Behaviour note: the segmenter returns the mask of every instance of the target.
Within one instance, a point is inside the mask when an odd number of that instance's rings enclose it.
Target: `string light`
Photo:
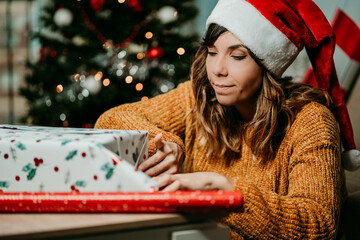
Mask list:
[[[121,4],[125,2],[125,0],[119,0],[117,1]]]
[[[179,55],[184,55],[185,53],[185,49],[181,47],[177,49],[178,56]]]
[[[61,113],[59,117],[61,121],[65,121],[66,119],[66,115],[63,113]]]
[[[103,80],[103,86],[107,87],[108,86],[110,85],[110,80],[107,78]]]
[[[131,84],[133,80],[133,77],[132,76],[128,76],[125,78],[125,82],[128,84]]]
[[[59,94],[60,93],[63,91],[63,87],[60,83],[58,86],[57,84],[56,90]]]
[[[150,39],[153,37],[153,33],[152,32],[148,32],[145,34],[145,38]]]
[[[79,75],[78,73],[74,75],[74,79],[77,83],[80,79],[80,73]]]
[[[142,59],[145,57],[145,53],[138,53],[137,55],[137,59],[141,60]]]
[[[124,72],[120,69],[119,68],[116,72],[117,77],[118,76],[121,76],[123,73]]]
[[[94,77],[96,81],[100,81],[103,76],[103,73],[100,71],[96,73]]]
[[[149,99],[147,96],[143,96],[141,99],[141,101],[145,101]]]
[[[135,87],[136,90],[138,91],[142,91],[143,89],[143,84],[141,83],[137,83]]]

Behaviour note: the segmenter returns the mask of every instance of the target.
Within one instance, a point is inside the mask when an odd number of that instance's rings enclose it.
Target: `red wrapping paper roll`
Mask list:
[[[243,199],[241,192],[237,191],[186,191],[164,192],[156,191],[158,192],[135,192],[131,193],[117,192],[95,193],[0,193],[0,212],[95,212],[111,212],[115,213],[128,212],[170,213],[171,212],[201,212],[205,213],[222,212],[237,212],[242,211]]]

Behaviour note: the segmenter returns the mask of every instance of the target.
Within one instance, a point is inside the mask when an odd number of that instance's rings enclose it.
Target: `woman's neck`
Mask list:
[[[251,100],[249,101],[245,101],[247,102],[240,103],[235,106],[237,110],[240,114],[245,122],[248,122],[252,120],[255,114],[256,110],[256,100]]]

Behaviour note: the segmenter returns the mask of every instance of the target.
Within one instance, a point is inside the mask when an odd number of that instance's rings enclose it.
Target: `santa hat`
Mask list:
[[[335,36],[331,27],[322,12],[314,2],[310,0],[219,0],[206,22],[207,28],[211,23],[215,23],[226,28],[242,41],[258,58],[262,60],[263,65],[273,74],[278,77],[281,77],[283,73],[295,59],[304,46],[305,47],[314,70],[315,79],[311,84],[328,91],[336,107],[336,114],[339,122],[343,146],[345,150],[342,158],[344,167],[349,170],[353,168],[360,167],[360,151],[356,150],[351,123],[343,96],[336,73],[333,59],[333,55],[335,46]]]

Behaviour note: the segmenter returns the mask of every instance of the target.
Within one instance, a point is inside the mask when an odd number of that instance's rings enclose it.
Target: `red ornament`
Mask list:
[[[142,6],[140,4],[139,0],[128,0],[127,3],[128,7],[132,9],[134,11],[138,12],[143,10]]]
[[[157,47],[154,47],[150,49],[149,50],[146,55],[147,58],[151,60],[157,59],[161,57],[163,54],[163,50],[161,48]]]
[[[56,50],[52,48],[50,51],[50,55],[53,59],[54,58],[57,56],[57,51]]]
[[[91,6],[95,12],[97,12],[101,10],[102,10],[103,5],[105,1],[106,0],[91,0],[90,5],[91,3]]]
[[[40,49],[39,53],[40,57],[40,61],[42,61],[46,60],[48,52],[48,49],[43,47],[41,48]]]

